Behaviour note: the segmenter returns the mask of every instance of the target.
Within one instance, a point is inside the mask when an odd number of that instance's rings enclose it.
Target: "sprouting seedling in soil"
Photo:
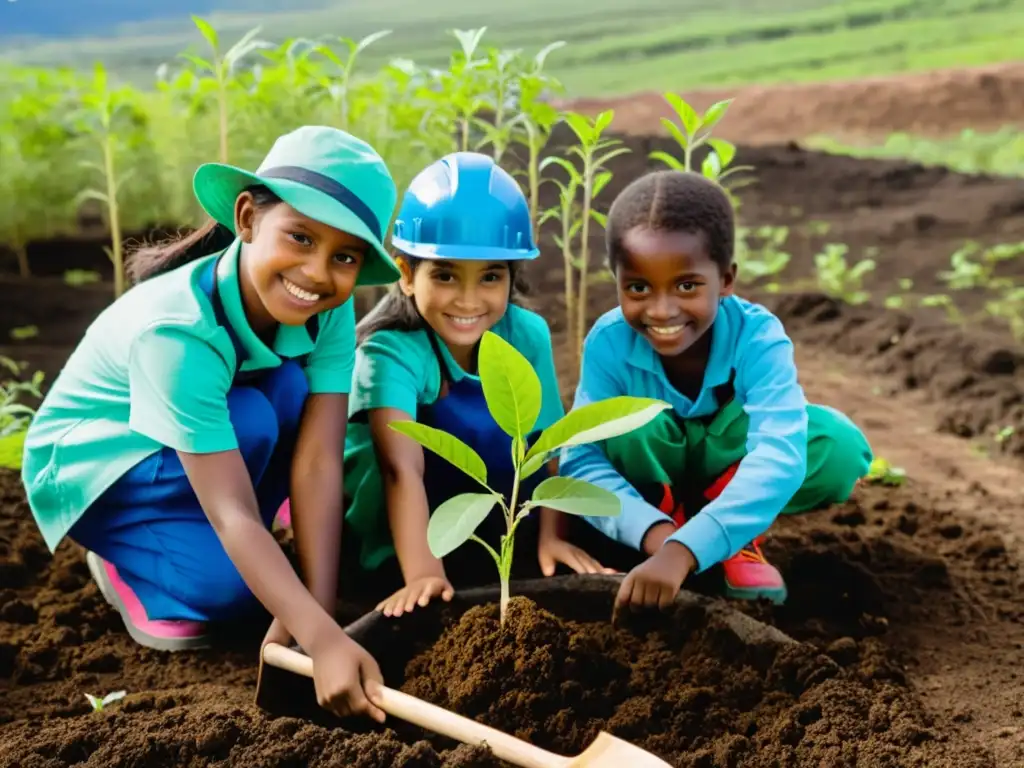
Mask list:
[[[109,704],[124,698],[126,691],[122,690],[111,692],[100,698],[88,693],[84,694],[87,699],[90,703],[94,712],[101,712]]]
[[[823,250],[815,256],[815,262],[818,286],[828,295],[852,305],[862,304],[870,298],[870,294],[862,288],[863,277],[875,269],[876,263],[871,259],[863,259],[852,265],[848,264],[846,257],[849,248],[844,244],[830,243],[825,245]]]
[[[21,379],[24,366],[7,357],[0,357],[0,365],[17,378],[0,381],[0,437],[5,437],[25,430],[35,413],[34,409],[22,402],[25,394],[41,400],[42,396],[40,388],[45,374],[38,370],[27,382]]]
[[[105,250],[113,265],[115,298],[124,292],[125,282],[121,220],[118,194],[132,174],[132,169],[120,174],[118,163],[118,150],[144,122],[144,116],[134,102],[135,92],[126,87],[112,89],[109,84],[106,69],[97,63],[90,86],[80,96],[82,121],[85,132],[100,148],[101,162],[82,160],[82,165],[100,172],[104,182],[104,189],[88,188],[75,197],[76,206],[88,200],[98,201],[106,208],[111,244]]]
[[[229,163],[229,124],[228,93],[238,65],[243,58],[255,50],[273,48],[273,44],[255,39],[260,31],[260,27],[253,28],[222,55],[220,51],[219,35],[211,24],[198,16],[192,15],[193,22],[212,49],[212,62],[190,53],[178,54],[184,59],[193,64],[199,72],[207,72],[212,78],[217,99],[219,122],[219,158],[222,163]]]
[[[902,468],[893,466],[885,459],[877,456],[871,463],[866,477],[867,481],[874,484],[879,484],[889,486],[898,486],[903,485],[906,479],[906,471]]]
[[[593,209],[593,201],[612,178],[612,173],[604,168],[615,157],[632,151],[619,140],[606,138],[602,135],[614,118],[614,110],[605,110],[592,119],[573,112],[565,114],[564,119],[580,142],[569,148],[568,154],[581,160],[582,170],[567,158],[548,156],[540,165],[541,171],[553,164],[561,166],[568,175],[571,188],[583,195],[579,211],[579,255],[570,262],[571,246],[563,239],[562,248],[565,259],[567,331],[572,342],[573,357],[578,359],[586,333],[588,302],[589,270],[589,237],[591,220],[603,227],[607,224],[605,215]],[[578,291],[573,292],[570,281],[574,267],[579,269]],[[573,223],[567,227],[563,218],[563,237],[577,231]],[[559,207],[554,215],[560,217],[566,213]],[[575,209],[570,205],[568,213]]]
[[[736,154],[736,146],[723,139],[711,137],[712,130],[723,118],[733,100],[729,99],[714,103],[701,115],[687,101],[677,94],[666,91],[662,96],[674,110],[679,123],[667,118],[660,119],[662,124],[682,150],[682,160],[666,152],[658,150],[649,154],[650,159],[658,160],[674,170],[693,171],[693,153],[700,146],[707,145],[711,150],[702,162],[701,173],[706,177],[724,184],[725,179],[739,172],[753,170],[752,166],[731,166]]]
[[[515,530],[533,508],[546,507],[570,514],[593,516],[617,516],[622,508],[616,495],[586,481],[554,475],[538,484],[529,500],[519,504],[520,484],[544,466],[551,455],[563,447],[604,440],[640,428],[670,405],[654,399],[623,396],[607,399],[572,410],[528,443],[541,409],[542,389],[538,376],[526,358],[504,339],[489,331],[484,334],[479,347],[479,374],[488,410],[501,429],[511,437],[511,458],[515,472],[509,500],[488,486],[487,469],[483,459],[468,445],[446,432],[411,421],[395,421],[388,426],[437,454],[480,484],[486,492],[461,494],[442,503],[430,516],[427,533],[429,546],[434,557],[443,558],[470,539],[484,546],[496,563],[500,582],[500,612],[503,623],[508,602]],[[500,505],[507,526],[497,550],[474,533],[496,504]]]

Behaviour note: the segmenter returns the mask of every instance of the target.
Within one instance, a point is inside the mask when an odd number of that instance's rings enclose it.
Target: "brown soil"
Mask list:
[[[495,637],[493,609],[473,609],[442,632],[421,636],[388,681],[566,752],[578,751],[602,727],[657,751],[676,765],[1010,766],[1024,764],[1024,640],[1018,571],[1023,534],[1019,455],[1024,453],[1024,377],[1020,347],[997,328],[954,327],[928,315],[849,307],[815,294],[766,297],[794,335],[803,384],[812,400],[838,406],[864,427],[878,454],[907,469],[910,480],[904,488],[861,487],[847,505],[776,525],[767,551],[785,574],[792,596],[785,607],[733,606],[795,637],[797,645],[749,641],[722,628],[731,614],[684,608],[674,619],[613,629],[598,617],[572,618],[570,604],[538,610],[520,601],[509,637]],[[292,718],[272,719],[252,705],[259,626],[241,627],[216,651],[173,656],[140,649],[131,642],[90,581],[79,552],[65,544],[52,560],[35,530],[14,473],[0,478],[0,768],[86,766],[439,766],[493,765],[486,753],[453,745],[396,723],[380,733],[360,723],[333,730]],[[1024,239],[1024,189],[1019,181],[961,177],[902,164],[823,157],[784,146],[743,150],[743,160],[758,166],[758,183],[741,191],[744,223],[792,223],[793,276],[805,277],[822,241],[879,247],[877,274],[867,283],[880,298],[903,275],[934,288],[936,272],[965,237],[991,243]],[[73,289],[54,282],[5,281],[0,330],[37,324],[38,337],[0,350],[56,373],[83,328],[106,303],[110,288]],[[562,336],[558,255],[551,250],[535,267],[536,301]],[[657,140],[634,139],[635,154],[618,165],[606,201],[642,168]],[[62,247],[49,267],[52,275],[87,262],[102,269],[101,253]],[[85,696],[125,689],[128,697],[93,715]],[[595,291],[592,315],[612,305],[605,286]],[[998,444],[995,430],[1013,424],[1017,434]],[[831,223],[827,237],[810,231],[813,219]],[[435,638],[440,655],[423,656]],[[567,391],[574,376],[562,360]]]
[[[682,96],[701,112],[720,99],[736,99],[716,133],[724,138],[745,144],[772,144],[823,134],[854,140],[883,138],[894,131],[933,137],[955,136],[968,127],[983,132],[1024,123],[1024,66],[1019,61],[1004,64],[850,80],[788,84],[752,85],[681,92]],[[565,106],[589,115],[608,109],[615,109],[614,129],[638,135],[648,135],[662,117],[676,118],[661,93],[645,92],[617,98],[570,100]]]

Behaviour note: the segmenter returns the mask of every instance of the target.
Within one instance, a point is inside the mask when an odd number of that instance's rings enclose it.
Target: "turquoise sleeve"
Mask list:
[[[616,495],[621,500],[621,513],[617,516],[597,517],[585,516],[586,521],[610,538],[637,550],[641,550],[644,537],[650,528],[657,523],[672,521],[670,517],[646,501],[630,482],[619,473],[600,446],[592,442],[563,448],[560,457],[560,474],[588,481]],[[615,372],[621,371],[622,350],[612,343],[615,337],[607,327],[594,327],[584,342],[581,365],[581,377],[577,388],[573,407],[577,408],[614,397],[625,395],[649,397],[648,393],[629,390],[628,382],[619,380]]]
[[[347,394],[351,391],[353,371],[355,363],[355,318],[354,301],[351,299],[343,305],[321,317],[322,321],[316,345],[307,362],[305,370],[311,394]]]
[[[669,538],[689,547],[702,570],[732,556],[744,546],[767,530],[803,483],[807,465],[807,401],[798,380],[793,347],[778,321],[771,320],[749,342],[737,371],[737,392],[744,396],[744,408],[749,418],[746,455],[740,462],[736,473],[720,495]]]
[[[415,420],[425,380],[423,356],[413,334],[397,331],[381,331],[374,334],[357,349],[350,401],[350,417],[363,411],[379,408],[393,408],[403,411]]]
[[[193,335],[188,328],[175,326],[158,326],[143,332],[133,341],[128,358],[129,397],[130,401],[129,428],[175,450],[192,453],[210,453],[236,449],[238,445],[227,402],[227,396],[233,380],[233,369],[214,347]]]

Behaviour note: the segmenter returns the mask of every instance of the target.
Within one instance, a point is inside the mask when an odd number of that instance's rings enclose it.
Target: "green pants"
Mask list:
[[[737,400],[731,399],[710,419],[678,419],[668,411],[645,426],[630,433],[604,441],[601,445],[616,470],[652,504],[659,506],[666,485],[672,489],[675,500],[686,499],[684,505],[689,515],[700,511],[691,507],[695,492],[700,495],[728,470],[745,456],[749,418]],[[808,405],[807,468],[803,484],[783,509],[781,514],[796,514],[822,508],[848,499],[857,481],[866,474],[873,457],[867,438],[847,416],[828,406]]]

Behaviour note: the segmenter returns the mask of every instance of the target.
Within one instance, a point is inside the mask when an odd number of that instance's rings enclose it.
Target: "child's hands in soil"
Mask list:
[[[349,637],[339,625],[335,624],[325,632],[325,637],[317,639],[309,651],[314,667],[314,682],[319,705],[341,717],[353,715],[367,715],[379,723],[385,722],[385,712],[371,702],[370,697],[375,696],[383,682],[381,671],[375,659],[361,646]]]
[[[538,547],[538,562],[545,577],[554,575],[557,564],[561,563],[567,566],[577,573],[597,574],[595,573],[612,574],[617,572],[613,569],[604,567],[595,559],[582,549],[558,537],[541,537]]]
[[[432,598],[439,596],[446,602],[450,601],[454,594],[454,588],[445,576],[430,576],[415,579],[389,597],[377,604],[376,610],[383,612],[386,617],[397,617],[413,610],[416,606],[426,607]]]
[[[631,571],[622,582],[616,598],[615,611],[625,607],[640,608],[652,608],[657,607],[664,610],[671,605],[679,591],[684,580],[696,566],[696,561],[689,548],[679,542],[672,541],[664,543],[656,553]]]

